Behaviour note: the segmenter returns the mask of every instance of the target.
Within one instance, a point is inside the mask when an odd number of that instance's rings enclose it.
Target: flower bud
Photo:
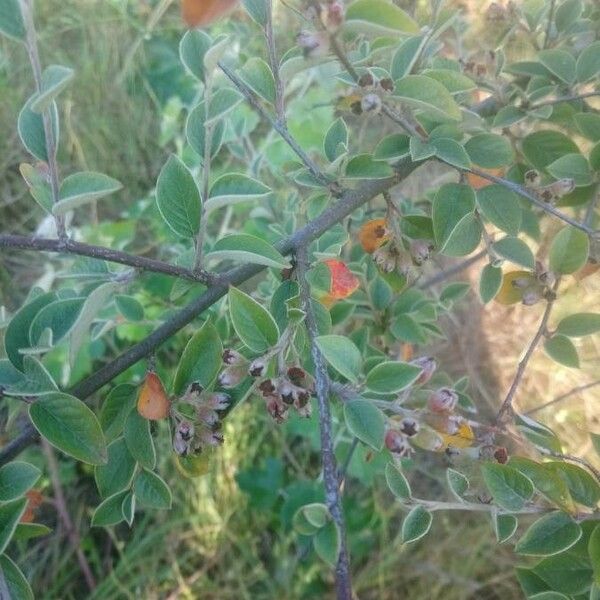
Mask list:
[[[389,78],[384,78],[379,81],[379,84],[382,89],[387,92],[393,92],[395,86],[393,80]]]
[[[508,452],[506,448],[504,447],[499,447],[495,450],[494,454],[494,457],[498,463],[502,464],[506,464],[508,461]]]
[[[418,379],[416,380],[415,385],[421,385],[426,383],[430,380],[437,368],[437,364],[434,358],[426,356],[413,359],[410,364],[414,365],[421,368],[422,372]]]
[[[430,258],[430,254],[432,249],[432,245],[428,242],[421,240],[413,240],[410,245],[410,252],[412,260],[415,265],[420,266]]]
[[[220,373],[218,377],[218,381],[221,386],[225,388],[232,388],[237,386],[243,380],[246,375],[246,370],[238,365],[230,366],[226,368]]]
[[[232,349],[225,349],[222,355],[222,359],[224,364],[230,366],[245,364],[247,362],[244,356],[238,352]]]
[[[266,379],[259,384],[258,388],[261,392],[261,393],[265,398],[274,396],[276,392],[276,387],[272,379]]]
[[[342,0],[332,0],[322,9],[321,18],[322,22],[328,32],[336,33],[343,24],[345,15],[345,7]]]
[[[394,454],[398,455],[400,457],[405,457],[410,455],[413,450],[407,439],[403,434],[396,430],[390,428],[385,435],[385,445],[388,450]]]
[[[198,420],[206,425],[211,428],[215,426],[219,421],[219,417],[216,411],[210,407],[204,406],[199,406],[196,411],[196,415]]]
[[[370,87],[374,85],[374,79],[371,73],[367,72],[360,76],[357,82],[360,87]]]
[[[451,412],[455,409],[458,402],[458,394],[453,390],[449,388],[441,388],[431,394],[428,400],[427,405],[430,411],[437,413],[447,413]]]
[[[418,433],[419,429],[419,424],[417,420],[411,417],[404,417],[400,423],[400,432],[408,437],[412,437]]]
[[[377,94],[371,93],[364,96],[361,101],[361,108],[363,112],[370,112],[377,113],[381,110],[382,102],[380,98]]]
[[[288,407],[275,397],[272,397],[267,400],[266,404],[267,410],[273,419],[278,423],[282,423],[287,417]]]
[[[216,392],[209,395],[206,400],[206,405],[211,408],[218,411],[224,410],[229,406],[231,399],[227,394],[220,392]]]
[[[267,366],[266,361],[261,357],[256,359],[251,362],[249,367],[248,372],[252,377],[261,377],[265,374]]]
[[[375,250],[372,255],[375,262],[379,269],[383,272],[390,273],[394,271],[396,267],[396,260],[397,258],[396,253],[391,250],[389,243]]]
[[[534,305],[540,301],[542,297],[539,289],[534,287],[527,289],[523,292],[522,297],[522,303],[526,306],[530,306]]]
[[[305,58],[312,58],[325,56],[329,49],[329,42],[327,34],[324,32],[312,32],[304,30],[299,32],[296,38],[296,41],[298,45],[303,51]]]
[[[301,368],[297,366],[293,366],[288,368],[287,373],[288,378],[296,385],[301,385],[304,380],[306,376],[306,372]]]

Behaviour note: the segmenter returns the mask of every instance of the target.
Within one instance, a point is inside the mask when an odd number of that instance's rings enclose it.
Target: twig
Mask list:
[[[554,206],[541,200],[521,185],[491,174],[476,168],[471,168],[467,169],[458,169],[462,171],[471,173],[498,184],[508,189],[525,198],[544,211],[553,215],[572,226],[583,231],[588,234],[596,233],[591,227],[584,223],[580,223],[554,207]]]
[[[67,506],[60,478],[59,469],[53,447],[44,439],[42,439],[42,445],[44,453],[46,457],[50,478],[55,498],[55,504],[58,515],[66,531],[70,543],[73,550],[76,555],[80,568],[90,592],[94,590],[96,586],[96,582],[88,562],[81,548],[81,540],[79,534],[72,521]]]
[[[502,424],[506,417],[513,412],[513,401],[518,388],[530,360],[534,352],[542,338],[547,332],[547,325],[555,302],[557,290],[560,282],[560,278],[558,278],[552,290],[553,296],[548,300],[539,326],[523,357],[520,361],[514,378],[509,390],[503,402],[496,418],[496,424]]]
[[[547,26],[546,27],[544,40],[543,47],[544,49],[548,47],[548,45],[550,38],[551,29],[554,18],[555,8],[556,4],[556,0],[551,0],[549,13],[548,18]]]
[[[62,240],[6,234],[0,234],[0,248],[13,248],[85,256],[114,263],[126,265],[147,271],[160,273],[206,284],[215,283],[218,279],[218,275],[202,271],[196,274],[191,270],[181,266],[173,265],[154,259],[134,255],[104,247],[91,245],[74,241],[70,239]]]
[[[544,101],[541,101],[532,105],[523,107],[529,110],[533,110],[538,109],[542,107],[555,105],[564,102],[574,101],[583,99],[591,97],[595,97],[600,96],[600,91],[594,91],[580,94],[575,94],[556,98]]]
[[[136,344],[69,390],[69,393],[82,399],[90,396],[140,360],[154,353],[161,344],[182,329],[223,297],[227,292],[230,285],[239,285],[263,271],[263,266],[250,264],[239,267],[219,275],[218,281],[206,291],[164,323],[143,340]],[[297,248],[318,238],[333,225],[340,222],[358,208],[407,177],[421,164],[403,158],[395,167],[396,175],[386,179],[367,181],[359,185],[356,189],[344,191],[340,199],[329,207],[315,219],[293,234],[276,244],[276,248],[283,254],[289,254]],[[32,425],[28,424],[19,435],[0,450],[0,466],[12,459],[37,439],[38,435]]]
[[[318,167],[299,145],[287,129],[286,125],[275,118],[266,111],[250,89],[231,69],[220,61],[219,66],[223,72],[235,86],[245,97],[248,102],[261,117],[268,121],[305,165],[315,179],[324,186],[328,186],[332,183],[328,177],[322,173]]]
[[[586,460],[582,458],[573,455],[554,452],[546,449],[540,448],[540,452],[545,455],[550,456],[564,460],[574,462],[582,465],[588,469],[600,483],[600,471],[592,465]]]
[[[597,386],[600,385],[600,380],[596,380],[596,381],[583,385],[574,388],[539,406],[535,407],[524,413],[526,415],[531,415],[536,413],[550,406],[552,406],[565,400],[584,391]]]
[[[426,289],[444,281],[457,274],[465,270],[478,262],[487,255],[487,249],[484,249],[476,254],[452,266],[445,270],[443,270],[429,278],[422,281],[416,286],[420,289]]]
[[[316,342],[318,331],[310,294],[310,288],[305,276],[309,265],[308,253],[305,245],[300,245],[296,251],[298,281],[300,288],[301,302],[306,315],[305,320],[311,355],[315,366],[315,383],[318,406],[321,443],[321,450],[326,503],[339,532],[340,538],[340,549],[336,566],[336,590],[338,600],[352,600],[352,589],[348,555],[346,544],[345,525],[341,501],[338,475],[334,450],[331,413],[329,404],[330,384],[325,360]]]
[[[42,87],[42,71],[37,42],[37,37],[33,15],[33,0],[21,0],[21,7],[26,35],[26,45],[30,62],[32,68],[37,94],[41,93]],[[52,105],[42,113],[43,125],[52,199],[55,204],[60,200],[59,193],[59,183],[56,140],[54,134],[52,114]],[[55,219],[58,237],[62,239],[67,239],[64,217],[56,215]]]

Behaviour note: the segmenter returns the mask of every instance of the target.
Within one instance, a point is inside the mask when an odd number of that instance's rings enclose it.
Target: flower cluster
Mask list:
[[[221,423],[220,412],[224,410],[229,406],[230,400],[229,396],[221,392],[207,392],[197,383],[193,383],[187,389],[185,393],[179,400],[179,404],[187,405],[190,410],[182,411],[173,411],[174,429],[172,443],[174,451],[181,456],[186,456],[199,453],[203,447],[219,445],[223,443],[223,436],[220,431]]]
[[[429,241],[423,240],[413,240],[406,242],[397,236],[392,234],[388,242],[382,245],[373,252],[373,258],[379,269],[386,273],[390,273],[395,272],[406,277],[408,282],[413,282],[421,275],[421,267],[430,257],[433,246]]]
[[[555,274],[544,267],[541,262],[537,261],[535,269],[534,276],[529,276],[519,277],[513,280],[511,284],[521,292],[522,303],[527,306],[533,305],[544,299],[551,299],[554,294],[552,289],[556,280]]]
[[[281,423],[287,418],[290,407],[294,407],[301,416],[310,417],[311,411],[310,398],[312,394],[313,384],[312,379],[306,371],[295,364],[287,365],[284,358],[287,353],[287,349],[284,344],[273,349],[264,355],[252,360],[248,359],[238,352],[231,349],[226,349],[223,354],[224,368],[220,374],[218,379],[221,386],[228,388],[235,387],[245,378],[249,376],[258,380],[256,387],[260,394],[264,398],[267,410],[272,417],[277,423]],[[267,376],[271,368],[271,363],[276,356],[278,358],[274,376]]]

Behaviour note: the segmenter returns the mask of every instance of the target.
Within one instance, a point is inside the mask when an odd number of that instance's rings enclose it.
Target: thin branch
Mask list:
[[[529,362],[534,352],[541,340],[547,332],[547,325],[552,312],[556,297],[556,292],[560,282],[560,278],[558,278],[552,290],[553,296],[548,300],[539,326],[523,357],[520,361],[512,383],[508,392],[503,402],[496,418],[496,423],[501,424],[508,416],[514,412],[513,407],[514,398]]]
[[[55,498],[55,505],[60,520],[64,527],[71,546],[77,558],[82,573],[86,582],[88,589],[92,592],[96,587],[96,582],[89,564],[85,556],[81,547],[81,540],[79,534],[72,521],[67,506],[60,477],[59,469],[53,447],[44,439],[42,439],[42,446],[47,462],[49,474]]]
[[[336,566],[336,590],[338,600],[352,600],[352,589],[348,555],[346,543],[345,527],[333,439],[333,428],[329,401],[330,393],[330,383],[325,360],[316,342],[318,335],[318,330],[311,298],[309,285],[306,279],[306,273],[309,266],[307,247],[303,245],[298,247],[296,252],[298,281],[300,288],[301,302],[306,316],[305,321],[311,354],[315,367],[315,381],[316,393],[319,411],[319,420],[321,444],[321,450],[326,503],[339,532],[340,538],[340,549]]]
[[[33,15],[33,0],[21,0],[21,7],[26,35],[26,46],[35,81],[36,90],[39,95],[42,89],[42,71],[37,42],[37,35]],[[52,199],[55,204],[59,201],[59,182],[56,139],[53,132],[52,105],[42,112],[42,118],[46,149]],[[64,216],[56,216],[55,219],[58,237],[62,239],[67,239]]]
[[[539,406],[535,407],[524,413],[526,415],[531,415],[536,413],[550,406],[552,406],[580,393],[596,386],[600,385],[600,380],[597,380],[590,383],[576,387]]]
[[[468,258],[444,270],[442,270],[431,277],[420,282],[416,285],[420,289],[426,289],[444,281],[457,274],[460,273],[478,262],[488,254],[487,249],[484,249]]]
[[[239,267],[219,275],[217,282],[197,298],[164,323],[143,340],[136,344],[69,390],[69,393],[82,399],[87,398],[139,361],[155,352],[157,348],[218,301],[227,293],[230,285],[239,285],[263,271],[266,267],[251,264]],[[403,159],[395,167],[395,177],[364,182],[355,189],[344,191],[340,199],[329,207],[315,219],[289,237],[285,238],[274,246],[283,254],[289,254],[302,245],[306,245],[319,237],[335,224],[340,222],[358,208],[404,179],[423,163]],[[16,438],[6,444],[0,451],[0,466],[11,460],[38,438],[37,432],[29,423]]]
[[[502,186],[525,198],[545,212],[549,213],[572,226],[583,231],[589,235],[595,233],[591,227],[584,223],[579,222],[557,209],[552,205],[541,200],[531,192],[522,186],[518,184],[486,172],[476,168],[460,169],[459,170],[472,173]]]
[[[267,111],[263,107],[252,91],[231,69],[220,61],[219,67],[235,86],[245,97],[248,102],[261,117],[268,121],[305,165],[315,179],[324,186],[329,186],[332,182],[326,175],[322,173],[318,167],[300,146],[289,132],[285,124],[276,119]]]
[[[533,110],[538,109],[542,107],[548,106],[552,106],[563,102],[567,102],[585,99],[585,98],[594,97],[600,96],[600,91],[594,91],[590,92],[565,96],[539,102],[529,106],[523,107],[529,110]]]
[[[15,248],[27,250],[41,251],[90,257],[96,259],[129,266],[147,271],[154,272],[206,284],[215,283],[218,279],[218,275],[202,271],[196,274],[191,270],[181,266],[173,265],[154,259],[134,255],[104,247],[91,245],[74,241],[70,239],[63,240],[31,237],[19,235],[0,234],[0,248]]]
[[[582,458],[573,455],[554,452],[546,449],[540,448],[540,452],[545,455],[580,464],[588,469],[600,483],[600,471],[592,465],[586,460]]]

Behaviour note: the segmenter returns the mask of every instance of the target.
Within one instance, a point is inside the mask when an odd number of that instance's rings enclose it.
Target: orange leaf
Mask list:
[[[191,27],[196,27],[205,26],[220,18],[232,10],[239,0],[182,0],[182,15],[185,22]]]
[[[331,279],[331,286],[329,296],[334,300],[345,299],[358,289],[360,282],[358,278],[354,275],[343,261],[334,259],[324,261],[330,271]]]
[[[505,305],[515,304],[521,301],[523,297],[523,290],[512,284],[517,280],[522,279],[534,281],[535,277],[531,272],[525,271],[512,271],[504,274],[501,286],[499,291],[495,298],[498,303]]]
[[[365,252],[370,254],[374,252],[384,243],[389,239],[389,235],[387,232],[385,219],[374,219],[363,224],[359,232],[359,240]]]
[[[26,508],[20,520],[21,523],[30,523],[34,521],[36,514],[37,510],[43,501],[43,497],[40,491],[35,489],[33,489],[26,492],[27,503]]]
[[[473,189],[477,190],[487,186],[493,183],[493,182],[485,178],[475,174],[471,173],[467,173],[467,182]],[[504,170],[501,168],[494,168],[490,169],[481,169],[491,175],[498,177],[502,177],[504,174]]]
[[[140,415],[146,419],[151,420],[160,420],[165,418],[169,415],[170,407],[170,402],[160,379],[156,373],[152,372],[148,372],[140,391],[137,403],[137,409]]]

